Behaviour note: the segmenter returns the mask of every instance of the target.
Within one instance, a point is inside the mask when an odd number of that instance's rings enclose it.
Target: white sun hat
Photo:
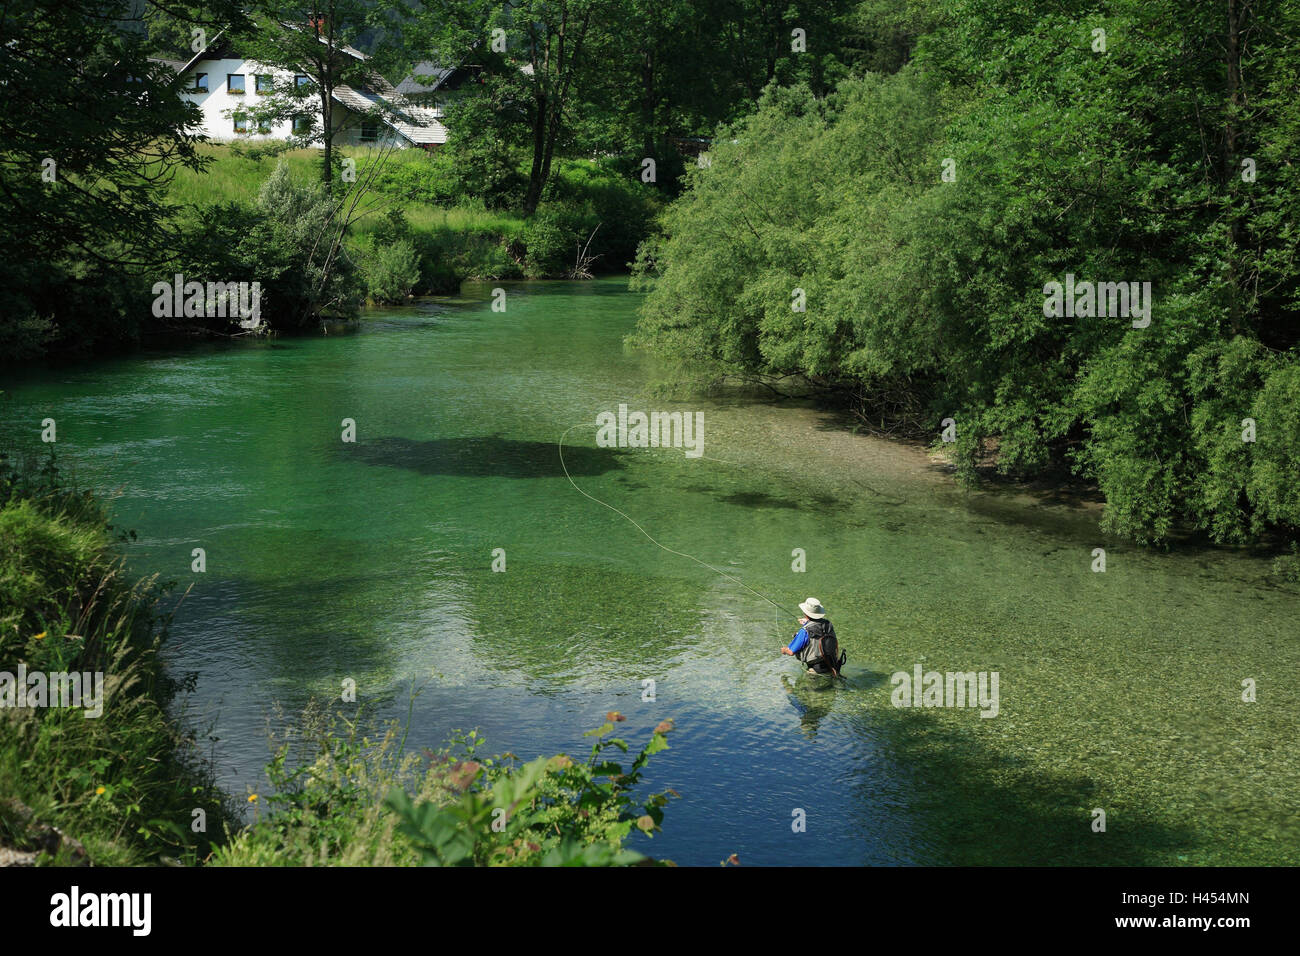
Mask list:
[[[799,605],[800,609],[811,619],[822,619],[826,617],[826,611],[817,598],[811,597]]]

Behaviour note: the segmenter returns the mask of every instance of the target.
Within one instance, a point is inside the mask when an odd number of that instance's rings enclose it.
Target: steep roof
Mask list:
[[[360,89],[345,85],[335,86],[334,98],[345,106],[357,112],[379,111],[379,118],[411,142],[420,145],[435,145],[446,143],[448,131],[441,122],[442,112],[439,108],[414,106],[407,101],[383,78],[375,74],[371,76],[373,85]]]

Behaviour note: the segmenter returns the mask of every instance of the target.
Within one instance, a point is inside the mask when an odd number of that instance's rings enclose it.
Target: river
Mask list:
[[[582,754],[609,709],[628,716],[619,732],[636,747],[663,717],[676,719],[670,750],[651,758],[649,784],[678,791],[656,838],[632,837],[633,848],[685,864],[714,865],[736,852],[743,864],[1300,864],[1300,595],[1268,583],[1266,561],[1224,550],[1148,551],[1100,534],[1094,504],[1001,489],[966,493],[924,449],[863,436],[814,407],[732,398],[666,402],[646,389],[656,374],[644,356],[623,347],[639,300],[619,278],[591,282],[466,284],[461,295],[368,314],[359,332],[202,347],[8,375],[0,425],[4,447],[33,447],[43,418],[57,420],[59,460],[86,486],[115,493],[115,522],[138,532],[127,553],[134,569],[192,586],[176,617],[167,660],[176,673],[198,675],[189,717],[210,730],[221,783],[240,796],[260,788],[273,703],[291,712],[313,696],[337,697],[346,678],[381,716],[405,718],[414,686],[411,743],[435,748],[455,729],[479,728],[490,752]],[[595,417],[618,408],[703,412],[703,458],[676,448],[597,448]],[[825,603],[849,658],[844,685],[822,690],[777,652],[796,628],[797,602],[811,595]],[[893,706],[891,674],[925,670],[998,674],[998,710]],[[664,546],[699,558],[781,605],[781,611],[731,579],[656,546],[625,519],[576,492],[562,471],[555,441],[570,426],[564,461],[581,490],[623,510]],[[507,288],[506,311],[491,311],[492,285]],[[193,548],[205,549],[206,572],[191,571]],[[1096,547],[1106,549],[1106,572],[1092,571]],[[342,441],[343,419],[355,421],[356,442]],[[1242,701],[1244,680],[1255,681],[1257,701]]]

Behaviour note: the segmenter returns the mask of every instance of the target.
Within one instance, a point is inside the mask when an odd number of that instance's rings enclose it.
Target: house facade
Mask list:
[[[319,123],[319,111],[273,123],[260,123],[251,114],[259,97],[288,84],[315,86],[311,78],[245,58],[219,37],[207,49],[187,62],[167,62],[180,78],[183,97],[197,106],[202,114],[201,131],[209,139],[220,142],[285,139],[304,134],[312,121]],[[436,149],[446,142],[447,132],[440,107],[413,105],[379,74],[373,72],[364,86],[339,85],[333,92],[333,140],[336,145],[382,145]],[[366,55],[347,47],[345,52],[364,61]]]

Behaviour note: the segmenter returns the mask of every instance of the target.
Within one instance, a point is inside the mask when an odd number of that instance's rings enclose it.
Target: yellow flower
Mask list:
[[[258,800],[258,794],[251,794],[248,798],[248,802],[253,803]]]
[[[47,635],[47,631],[43,631],[33,637],[36,640],[40,640],[44,639]]]
[[[106,788],[102,785],[97,787],[95,792],[97,796],[102,795],[106,792]]]

